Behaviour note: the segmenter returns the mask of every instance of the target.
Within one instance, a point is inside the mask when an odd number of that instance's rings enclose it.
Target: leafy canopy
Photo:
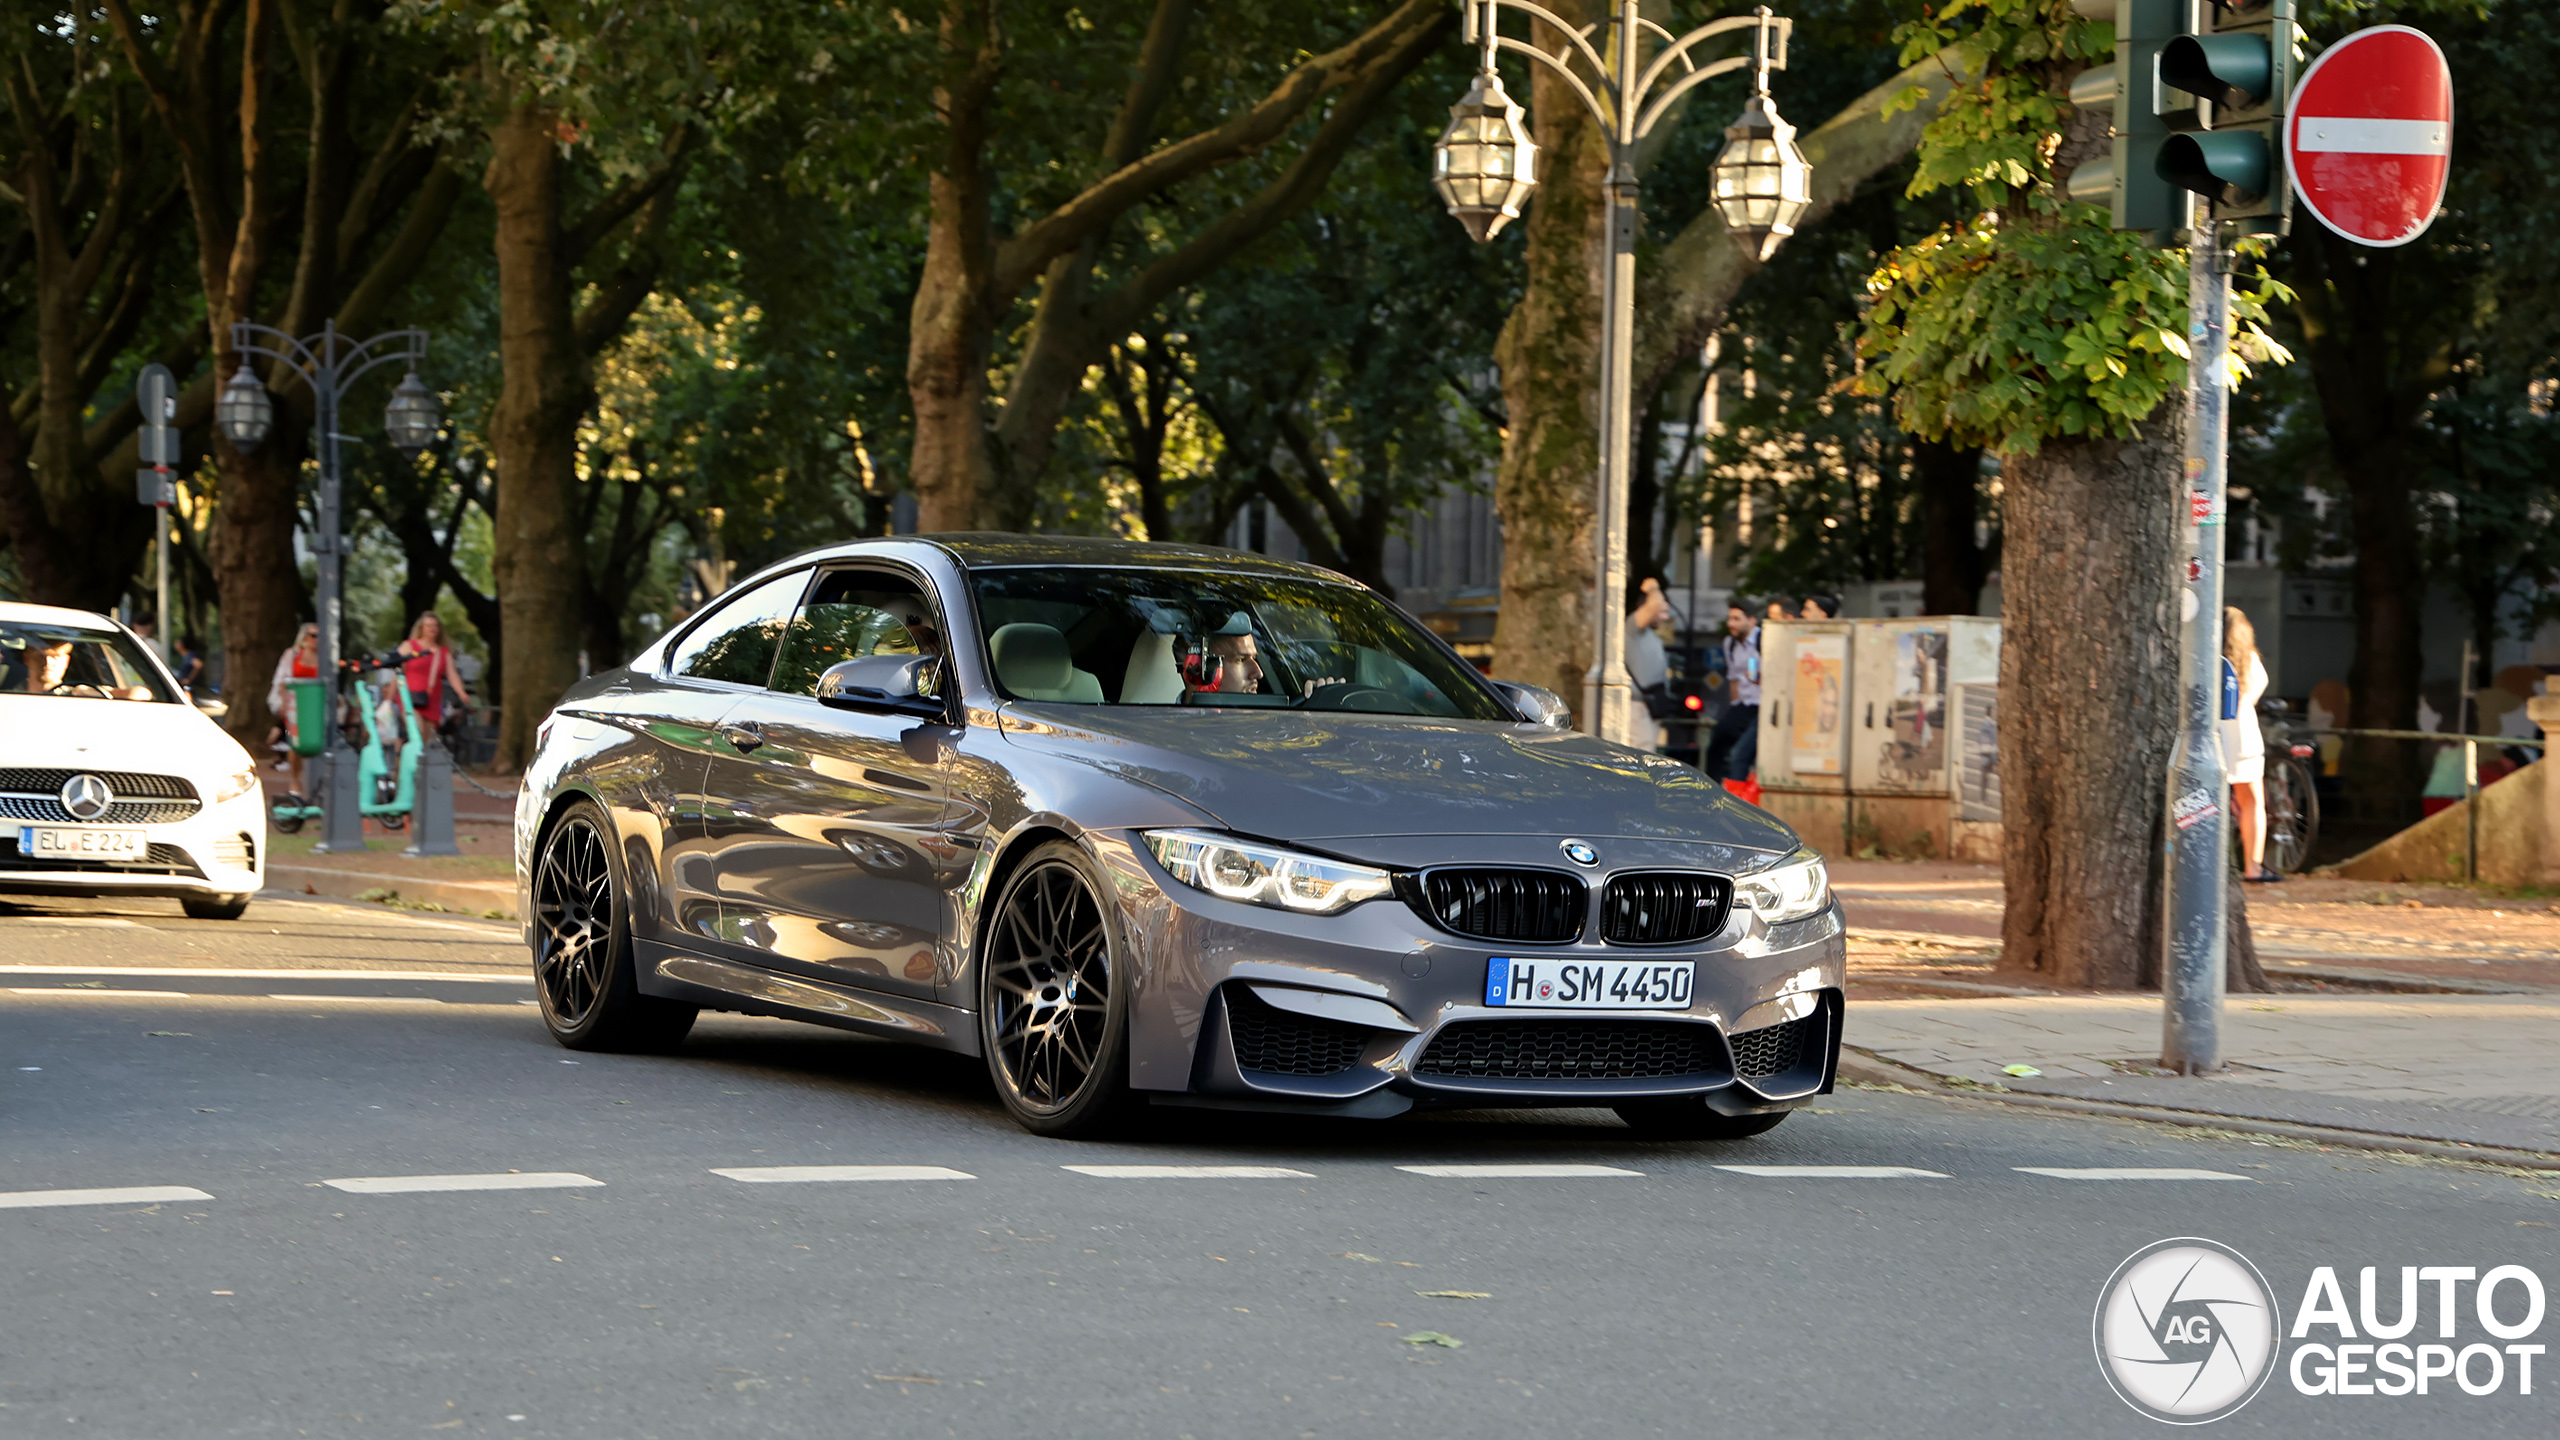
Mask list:
[[[2063,0],[1947,0],[1897,29],[1906,65],[1952,48],[1980,66],[1980,81],[1959,85],[1924,131],[1910,196],[1963,187],[1980,212],[1897,249],[1868,281],[1871,307],[1858,347],[1868,366],[1854,384],[1861,393],[1892,396],[1897,421],[1915,435],[2032,454],[2048,439],[2126,437],[2188,380],[2187,263],[2183,252],[2150,248],[2138,233],[2114,231],[2104,209],[2065,198],[2056,162],[2082,121],[2063,95],[2070,78],[2114,49],[2112,24],[2080,19]],[[2234,296],[2233,385],[2252,359],[2281,363],[2289,357],[2264,334],[2265,303],[2281,290],[2264,278]],[[1896,105],[1917,104],[1917,89],[1897,97]]]

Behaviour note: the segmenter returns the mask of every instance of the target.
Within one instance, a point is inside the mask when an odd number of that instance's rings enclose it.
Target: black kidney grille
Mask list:
[[[119,800],[153,799],[195,801],[199,798],[194,785],[183,777],[108,771],[77,771],[69,769],[0,768],[0,793],[31,794],[54,798],[75,773],[96,774]]]
[[[1576,939],[1583,930],[1588,892],[1579,878],[1557,872],[1519,869],[1444,869],[1424,872],[1417,909],[1439,927],[1461,935],[1490,940],[1536,943],[1564,943]]]
[[[1237,985],[1225,991],[1229,1031],[1240,1070],[1299,1076],[1323,1076],[1344,1073],[1356,1065],[1373,1032],[1367,1027],[1281,1010],[1260,999],[1248,989]]]
[[[1549,1079],[1631,1079],[1720,1074],[1721,1056],[1711,1027],[1679,1022],[1606,1020],[1485,1020],[1453,1022],[1438,1033],[1415,1065],[1418,1074],[1465,1078]]]
[[[1602,934],[1607,943],[1630,945],[1664,945],[1702,940],[1717,934],[1723,927],[1732,896],[1732,882],[1725,877],[1692,873],[1667,872],[1630,874],[1613,877],[1604,889],[1602,905]]]
[[[1749,1079],[1763,1079],[1787,1073],[1801,1062],[1811,1019],[1788,1022],[1729,1037],[1737,1074]]]

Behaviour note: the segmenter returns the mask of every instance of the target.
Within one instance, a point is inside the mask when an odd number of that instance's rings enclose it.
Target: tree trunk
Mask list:
[[[2124,989],[2156,976],[2161,934],[2161,824],[2178,709],[2180,493],[2186,406],[2181,394],[2152,416],[2133,441],[2049,441],[2037,455],[2004,457],[2005,543],[1998,763],[2002,775],[2006,909],[1999,969],[2010,977],[2063,988]]]
[[[1977,613],[1987,566],[1976,536],[1981,449],[1910,438],[1910,459],[1920,499],[1923,613],[1930,615],[1971,615]]]
[[[1495,483],[1495,503],[1504,545],[1492,674],[1544,687],[1563,697],[1580,722],[1584,674],[1593,662],[1591,601],[1595,578],[1595,482],[1599,441],[1597,383],[1605,209],[1599,189],[1607,167],[1604,138],[1572,90],[1543,66],[1532,70],[1531,118],[1539,147],[1540,183],[1525,219],[1526,286],[1497,341],[1496,354],[1509,421]],[[1586,20],[1587,4],[1556,7],[1568,23]],[[1537,44],[1556,38],[1541,25]]]
[[[491,426],[496,495],[492,564],[505,636],[502,713],[496,762],[499,771],[514,773],[531,757],[537,725],[577,676],[584,539],[575,527],[576,427],[588,404],[591,385],[575,329],[571,275],[563,250],[562,171],[556,115],[528,102],[512,109],[492,131],[493,155],[483,182],[495,205],[503,379]]]
[[[943,156],[929,178],[928,249],[912,309],[908,382],[915,429],[909,473],[917,496],[919,530],[927,532],[979,529],[991,490],[987,366],[994,314],[989,289],[994,244],[990,208],[994,180],[986,165],[988,110],[1001,69],[1002,43],[991,0],[945,0],[939,29],[943,72],[933,100],[945,127]]]
[[[2254,937],[2247,914],[2246,892],[2248,887],[2234,878],[2228,884],[2226,944],[2226,989],[2229,993],[2248,994],[2271,993],[2274,988],[2268,980],[2254,945]]]

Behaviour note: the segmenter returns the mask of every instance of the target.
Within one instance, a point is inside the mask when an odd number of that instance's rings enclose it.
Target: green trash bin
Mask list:
[[[327,696],[325,688],[319,678],[296,678],[288,681],[293,693],[295,723],[292,750],[305,757],[318,755],[326,748],[327,732],[326,708]]]

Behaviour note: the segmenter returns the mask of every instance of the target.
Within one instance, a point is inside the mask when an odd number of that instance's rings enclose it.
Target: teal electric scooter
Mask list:
[[[358,709],[364,723],[365,741],[359,750],[358,789],[361,815],[376,819],[387,829],[404,829],[415,802],[417,772],[423,756],[422,735],[413,701],[404,683],[393,685],[400,708],[400,746],[396,765],[387,752],[376,705],[360,681]],[[297,705],[296,752],[308,757],[317,755],[326,743],[322,720],[328,698],[318,679],[292,681]],[[271,804],[271,820],[279,832],[296,833],[306,821],[322,818],[323,806],[300,794],[286,794]],[[346,662],[344,672],[360,677],[378,670],[397,670],[401,662],[394,656],[370,661]]]

